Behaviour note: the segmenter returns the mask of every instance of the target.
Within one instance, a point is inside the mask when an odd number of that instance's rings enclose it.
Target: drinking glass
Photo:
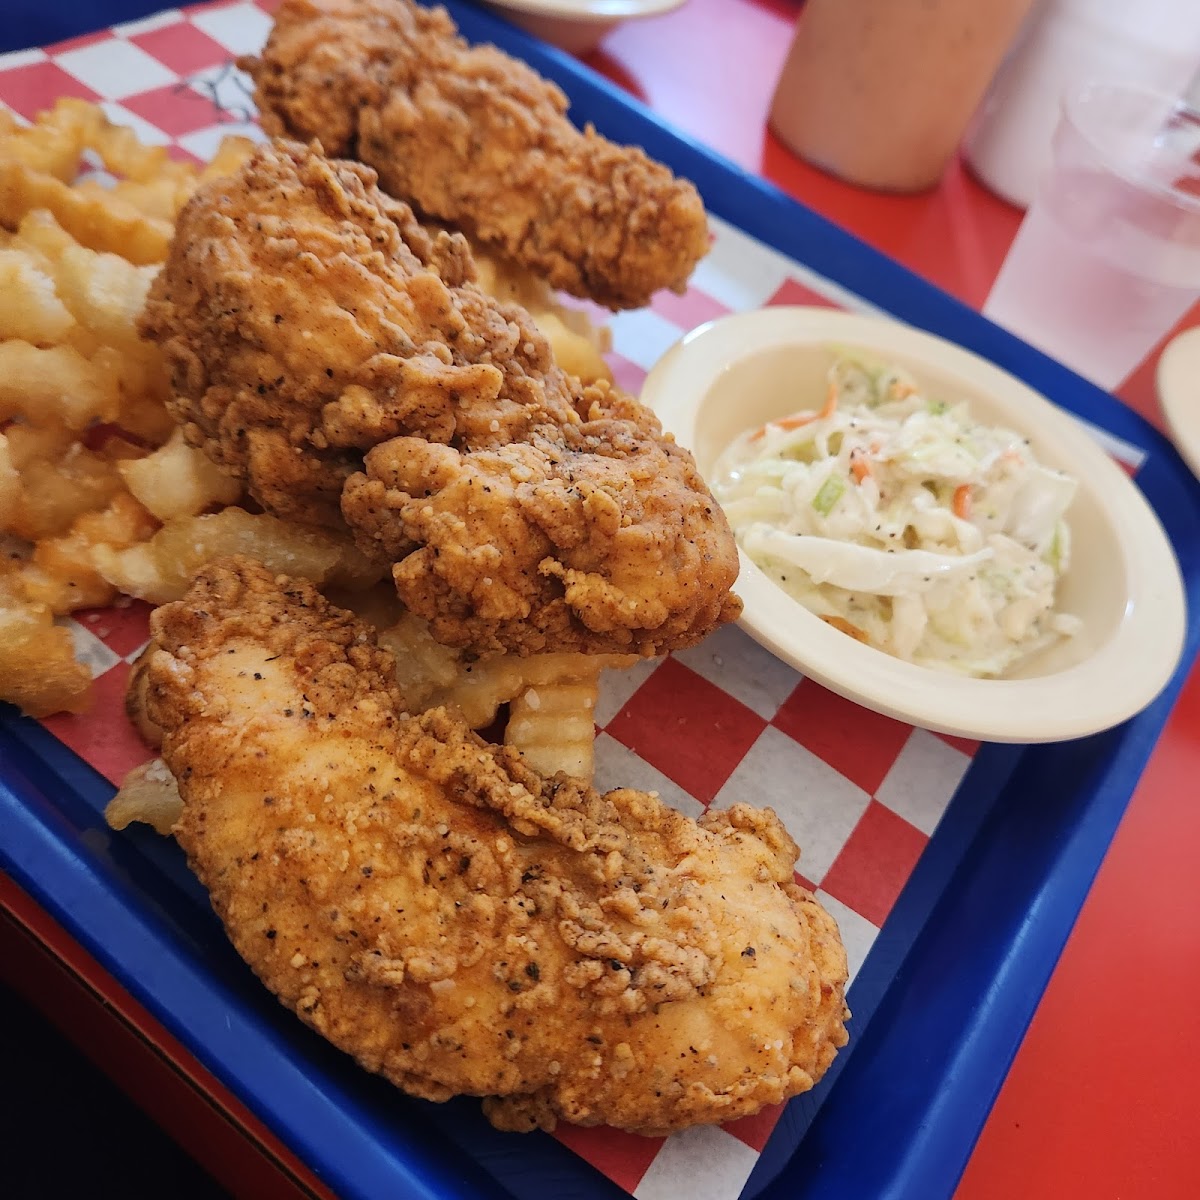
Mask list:
[[[1102,387],[1112,390],[1126,377],[1200,296],[1200,115],[1180,98],[1130,84],[1093,84],[1066,98],[1053,142],[1053,155],[982,312]]]

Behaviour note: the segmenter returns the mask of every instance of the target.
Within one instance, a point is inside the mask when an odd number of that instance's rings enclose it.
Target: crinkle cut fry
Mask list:
[[[833,920],[792,877],[797,849],[773,813],[739,804],[694,822],[647,793],[618,789],[603,796],[561,775],[544,780],[506,748],[487,745],[446,710],[402,716],[391,660],[356,617],[331,607],[309,584],[274,576],[246,559],[229,559],[206,568],[185,600],[156,610],[152,630],[161,648],[148,665],[151,717],[164,728],[163,754],[185,801],[175,832],[238,950],[282,1003],[362,1064],[416,1095],[439,1101],[460,1093],[487,1097],[487,1115],[502,1128],[604,1123],[650,1135],[746,1115],[812,1087],[844,1043],[846,960]]]
[[[493,46],[467,46],[443,8],[428,9],[405,0],[284,0],[261,57],[240,63],[254,76],[262,123],[269,133],[302,139],[319,138],[328,153],[359,159],[378,170],[385,191],[521,261],[556,287],[614,308],[640,308],[663,287],[680,291],[710,244],[705,213],[696,189],[636,148],[615,145],[589,128],[581,132],[567,120],[567,99],[557,87]]]
[[[181,445],[173,455],[169,482],[158,450],[173,428],[165,406],[167,375],[158,349],[139,340],[134,323],[153,275],[169,244],[176,213],[200,179],[233,167],[248,151],[248,140],[225,138],[206,171],[171,161],[163,147],[141,145],[132,129],[111,123],[100,106],[64,96],[26,127],[0,107],[0,700],[12,701],[31,717],[86,710],[91,695],[91,670],[76,658],[72,633],[53,619],[82,608],[105,606],[118,598],[117,588],[96,569],[98,552],[119,553],[149,538],[158,527],[157,504],[170,488],[170,512],[201,511],[211,503],[232,498],[231,481],[214,478],[214,468],[199,452]],[[87,178],[85,165],[97,158],[116,179]]]

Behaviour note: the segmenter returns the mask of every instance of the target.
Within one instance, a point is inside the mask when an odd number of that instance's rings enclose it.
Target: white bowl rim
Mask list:
[[[590,22],[603,21],[616,21],[661,15],[681,7],[688,0],[488,0],[496,9],[504,9],[566,21]]]
[[[1156,370],[1156,387],[1164,419],[1176,448],[1195,474],[1200,478],[1200,325],[1177,334],[1162,352]]]
[[[741,571],[735,589],[746,605],[740,624],[758,642],[811,679],[868,708],[936,732],[989,741],[1030,743],[1067,740],[1110,728],[1140,712],[1164,688],[1181,656],[1186,628],[1186,595],[1173,549],[1156,515],[1133,482],[1073,417],[994,364],[946,340],[891,319],[816,307],[781,306],[722,317],[692,330],[662,357],[647,377],[641,397],[683,446],[692,446],[697,411],[714,378],[760,351],[791,344],[859,344],[879,353],[924,360],[986,392],[1012,414],[1015,429],[1053,438],[1061,453],[1079,466],[1072,472],[1091,490],[1124,561],[1131,589],[1117,632],[1083,661],[1052,674],[1033,678],[985,680],[945,674],[911,664],[850,638],[800,606],[741,553]]]

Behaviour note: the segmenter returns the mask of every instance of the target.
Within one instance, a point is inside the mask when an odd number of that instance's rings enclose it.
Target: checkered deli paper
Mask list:
[[[740,800],[774,807],[802,848],[799,877],[838,920],[854,977],[969,764],[977,744],[933,734],[866,711],[806,680],[734,627],[726,627],[695,648],[627,671],[606,673],[597,711],[597,786],[654,789],[672,806],[693,815]],[[248,81],[231,64],[236,55],[258,51],[270,29],[272,0],[174,10],[46,48],[24,50],[0,57],[0,100],[27,120],[63,95],[93,101],[148,143],[167,144],[177,156],[204,161],[227,133],[259,137]],[[774,304],[817,304],[866,310],[864,303],[725,223],[713,219],[714,244],[685,295],[660,294],[648,309],[605,316],[613,332],[612,368],[619,384],[636,393],[650,365],[687,330],[718,315]],[[776,1109],[727,1125],[652,1140],[604,1129],[563,1129],[559,1140],[640,1200],[736,1200],[778,1118]],[[69,621],[79,652],[96,677],[94,705],[88,715],[50,717],[46,728],[114,783],[151,755],[124,719],[121,700],[132,663],[147,640],[148,606],[138,603],[78,614]]]

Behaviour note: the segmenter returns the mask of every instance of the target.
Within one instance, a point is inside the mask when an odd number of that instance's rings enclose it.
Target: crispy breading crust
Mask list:
[[[363,161],[378,170],[384,190],[500,249],[562,289],[615,308],[641,308],[659,288],[681,289],[709,244],[704,208],[695,188],[635,148],[615,145],[589,128],[580,133],[566,117],[567,101],[560,89],[493,46],[467,46],[444,8],[427,9],[404,0],[284,0],[261,57],[240,62],[254,77],[263,126],[269,133],[307,140],[317,137],[330,153]]]
[[[525,655],[550,651],[629,652],[650,656],[696,644],[717,626],[740,615],[740,601],[729,592],[738,572],[736,549],[724,515],[697,472],[692,456],[667,437],[649,410],[603,383],[583,391],[575,400],[579,422],[537,429],[527,442],[465,450],[401,437],[375,448],[365,458],[365,473],[347,481],[342,508],[365,554],[395,558],[393,577],[404,604],[427,621],[439,642],[487,653],[509,650]]]
[[[689,454],[676,445],[646,408],[604,382],[587,388],[555,366],[548,342],[521,307],[499,304],[474,286],[471,253],[460,235],[431,237],[414,221],[411,210],[381,194],[367,168],[331,160],[293,142],[262,147],[236,175],[207,184],[182,212],[168,262],[152,288],[140,328],[165,348],[174,378],[173,408],[189,440],[246,480],[253,496],[272,513],[304,523],[337,526],[344,515],[365,555],[392,564],[398,593],[441,642],[478,653],[564,651],[657,654],[693,644],[741,611],[730,591],[739,569],[734,538]]]
[[[238,172],[203,185],[179,216],[169,258],[151,288],[139,332],[162,345],[172,372],[172,409],[189,442],[247,481],[253,497],[276,516],[340,529],[341,488],[369,448],[402,432],[446,442],[482,421],[489,436],[519,437],[541,410],[548,376],[555,380],[553,419],[572,416],[547,342],[522,308],[498,305],[472,284],[475,265],[461,235],[429,235],[407,207],[376,189],[374,172],[355,164],[330,162],[316,149],[281,142],[260,148]]]
[[[273,577],[246,559],[210,565],[185,600],[156,610],[149,694],[151,717],[164,728],[164,758],[179,782],[185,805],[175,833],[240,953],[284,1004],[366,1067],[416,1095],[440,1101],[460,1092],[487,1097],[487,1115],[502,1128],[552,1127],[557,1119],[655,1134],[746,1115],[812,1087],[844,1043],[846,959],[833,921],[792,876],[797,849],[773,814],[740,804],[692,822],[651,795],[622,789],[602,796],[562,775],[545,781],[503,748],[487,745],[442,709],[414,718],[401,714],[392,663],[356,617],[331,607],[309,584]]]

